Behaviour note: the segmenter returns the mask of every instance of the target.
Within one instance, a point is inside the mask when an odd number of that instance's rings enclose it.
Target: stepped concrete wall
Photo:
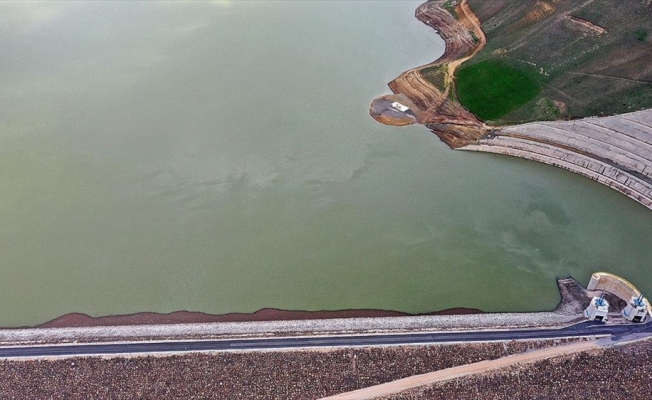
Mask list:
[[[514,156],[541,162],[568,170],[595,180],[624,194],[652,210],[652,109],[636,112],[608,117],[594,117],[575,121],[539,122],[512,126],[499,129],[473,143],[461,148],[463,150],[487,152]]]

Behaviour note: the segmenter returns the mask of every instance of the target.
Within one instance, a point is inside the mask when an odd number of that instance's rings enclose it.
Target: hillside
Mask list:
[[[459,100],[479,117],[494,124],[517,123],[535,120],[563,119],[624,113],[652,107],[652,0],[526,0],[468,0],[468,4],[479,18],[487,38],[486,46],[458,69],[456,79]],[[514,85],[524,89],[528,93],[514,92]],[[521,76],[521,81],[509,80],[514,76]],[[491,95],[492,105],[487,100],[487,95]]]

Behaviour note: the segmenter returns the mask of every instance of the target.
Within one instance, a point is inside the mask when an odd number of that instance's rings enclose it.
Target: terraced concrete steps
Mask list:
[[[507,127],[482,138],[475,143],[462,147],[463,150],[477,151],[509,155],[553,165],[588,177],[606,185],[626,195],[652,210],[652,109],[614,116],[598,118],[587,118],[582,120],[557,122],[537,122]]]

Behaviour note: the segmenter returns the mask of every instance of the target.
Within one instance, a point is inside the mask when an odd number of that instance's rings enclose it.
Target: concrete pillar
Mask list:
[[[599,275],[594,273],[595,274],[592,274],[590,281],[587,287],[588,292],[589,291],[593,291],[597,289],[600,280],[600,276]]]

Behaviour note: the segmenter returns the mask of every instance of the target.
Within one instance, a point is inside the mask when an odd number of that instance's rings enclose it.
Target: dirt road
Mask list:
[[[594,341],[589,341],[527,352],[505,357],[499,359],[474,363],[446,369],[430,373],[410,377],[382,384],[325,398],[322,400],[356,400],[371,399],[396,393],[416,387],[436,382],[448,380],[468,375],[490,371],[516,364],[524,364],[558,356],[600,348]]]

